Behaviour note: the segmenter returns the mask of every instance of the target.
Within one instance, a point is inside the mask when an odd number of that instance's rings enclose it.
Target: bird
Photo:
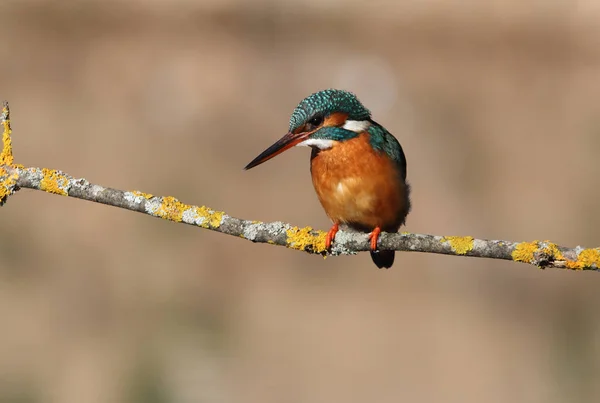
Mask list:
[[[406,180],[407,170],[406,158],[401,145],[393,135],[371,117],[371,113],[352,92],[338,89],[326,89],[314,93],[302,100],[294,110],[290,118],[288,132],[249,163],[244,169],[249,170],[269,160],[294,146],[307,146],[311,148],[310,169],[313,185],[322,206],[333,225],[326,235],[325,248],[330,250],[340,226],[369,234],[371,258],[378,268],[389,268],[394,264],[395,250],[378,250],[377,244],[381,231],[395,233],[404,224],[411,209],[410,186]]]

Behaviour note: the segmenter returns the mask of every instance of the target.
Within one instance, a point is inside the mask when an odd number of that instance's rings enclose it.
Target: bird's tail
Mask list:
[[[384,250],[382,251],[370,251],[371,257],[378,268],[389,268],[393,265],[395,256],[395,251],[391,250]]]

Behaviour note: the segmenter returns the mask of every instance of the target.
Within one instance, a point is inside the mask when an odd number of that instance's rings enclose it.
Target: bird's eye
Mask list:
[[[318,115],[314,116],[308,121],[306,125],[306,129],[310,131],[318,127],[323,123],[324,119],[325,118],[321,115]]]

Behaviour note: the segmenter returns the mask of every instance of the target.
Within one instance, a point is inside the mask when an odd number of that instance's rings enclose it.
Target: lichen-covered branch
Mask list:
[[[124,191],[93,184],[85,179],[78,179],[60,171],[44,168],[28,168],[14,163],[11,140],[11,134],[8,103],[4,102],[0,120],[3,126],[3,138],[4,146],[0,154],[0,206],[19,188],[28,188],[100,203],[143,213],[155,217],[196,226],[249,240],[253,242],[277,245],[325,256],[330,255],[352,254],[369,250],[368,234],[345,231],[338,232],[331,250],[325,250],[325,232],[306,227],[301,228],[282,222],[266,223],[239,219],[205,206],[187,205],[170,196],[155,196],[137,191]],[[508,260],[530,264],[543,268],[549,267],[580,270],[600,270],[600,248],[587,249],[580,247],[572,248],[562,247],[548,241],[518,242],[478,239],[468,236],[439,236],[407,233],[395,234],[381,233],[379,248],[383,250],[407,251]]]

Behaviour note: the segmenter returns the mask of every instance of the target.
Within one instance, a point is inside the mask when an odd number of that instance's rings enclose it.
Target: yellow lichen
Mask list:
[[[596,249],[585,249],[579,253],[577,261],[577,269],[582,269],[589,268],[593,265],[600,269],[600,250]]]
[[[583,268],[580,262],[577,261],[567,260],[565,264],[565,266],[567,269],[574,270],[582,270]]]
[[[447,236],[442,238],[442,242],[448,242],[455,253],[459,255],[463,255],[467,253],[473,249],[474,243],[474,238],[470,236],[458,237],[460,236]]]
[[[150,199],[154,196],[151,194],[146,193],[139,191],[131,191],[130,193],[137,197],[142,197],[146,199]]]
[[[218,228],[221,224],[223,218],[224,212],[219,211],[215,211],[205,206],[196,207],[182,203],[177,199],[170,196],[162,197],[162,202],[155,214],[157,216],[175,222],[182,222],[186,213],[186,222],[188,222],[188,216],[196,223],[200,221],[199,225],[204,228],[211,229]],[[153,196],[137,192],[141,196],[148,198],[154,197]],[[191,213],[191,216],[187,215]]]
[[[14,160],[12,147],[11,132],[12,132],[9,119],[5,119],[2,123],[3,123],[3,148],[0,154],[0,165],[12,165]],[[6,105],[2,111],[3,116],[8,116],[8,111]]]
[[[68,183],[68,179],[57,171],[45,168],[43,168],[42,171],[43,177],[40,183],[40,190],[55,194],[66,196],[68,194],[66,190]]]
[[[18,176],[16,173],[9,175],[7,170],[1,167],[0,168],[0,177],[4,178],[0,183],[0,205],[5,202],[7,198],[12,193],[15,184],[18,178]]]
[[[180,222],[182,221],[183,214],[186,209],[191,207],[182,203],[177,199],[173,197],[168,196],[162,198],[162,202],[157,211],[156,215],[160,217],[171,221]]]
[[[303,228],[293,227],[286,231],[287,237],[287,246],[293,249],[302,250],[311,250],[318,253],[321,253],[326,251],[325,245],[326,233],[319,230],[316,235],[312,233],[313,231],[312,227],[305,227]]]
[[[223,218],[224,212],[220,211],[215,211],[205,206],[201,206],[196,209],[196,214],[200,217],[204,218],[204,219],[201,225],[204,228],[218,228],[221,224]]]
[[[576,261],[567,260],[565,264],[566,268],[574,270],[583,270],[587,268],[591,268],[593,264],[598,268],[600,268],[600,250],[596,249],[583,249],[579,254]]]
[[[514,261],[529,263],[533,262],[535,252],[538,250],[538,246],[539,244],[537,240],[532,242],[523,242],[518,244],[515,249],[512,253],[512,257]]]
[[[548,256],[552,261],[558,260],[560,261],[565,260],[557,245],[549,241],[545,241],[543,242],[547,245],[543,248],[542,248],[541,252]]]

